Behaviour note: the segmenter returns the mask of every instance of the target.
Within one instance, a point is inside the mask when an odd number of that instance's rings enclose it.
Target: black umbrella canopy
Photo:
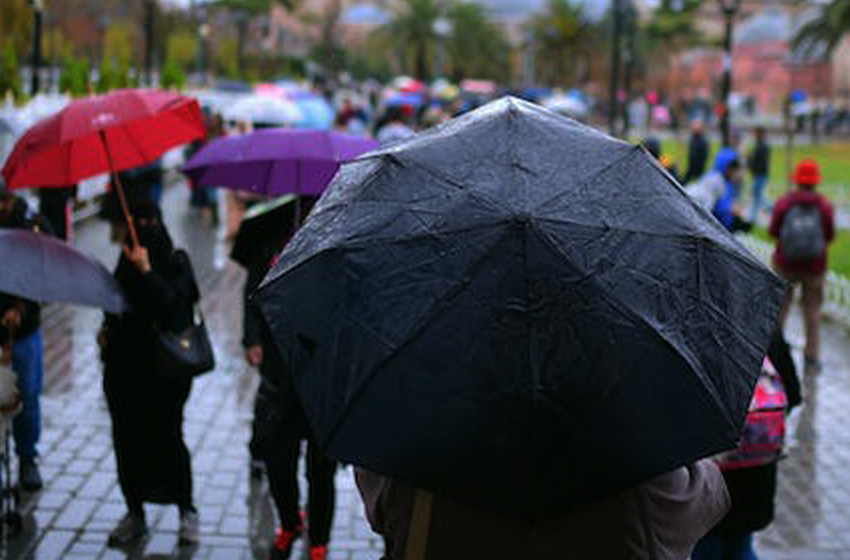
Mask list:
[[[736,445],[778,309],[783,284],[706,213],[642,150],[530,104],[507,97],[444,126],[345,165],[265,282],[257,297],[284,358],[288,360],[318,440],[331,456],[423,486],[525,517],[542,517]]]

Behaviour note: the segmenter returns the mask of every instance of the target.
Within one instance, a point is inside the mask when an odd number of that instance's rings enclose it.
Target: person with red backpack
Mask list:
[[[806,340],[804,349],[805,369],[806,373],[818,373],[821,368],[819,349],[819,333],[821,309],[824,291],[824,281],[827,268],[827,247],[835,235],[833,207],[825,197],[814,190],[820,182],[820,171],[815,161],[808,159],[797,164],[792,180],[798,188],[776,201],[768,233],[778,241],[772,261],[778,273],[789,282],[780,311],[780,325],[784,326],[793,301],[796,284],[801,285],[804,324]]]

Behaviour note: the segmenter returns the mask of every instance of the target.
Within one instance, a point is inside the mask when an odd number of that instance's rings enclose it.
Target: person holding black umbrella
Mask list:
[[[175,375],[163,370],[157,358],[159,331],[183,332],[192,321],[194,306],[199,299],[199,292],[188,256],[184,251],[176,251],[162,220],[159,208],[151,202],[139,202],[132,209],[140,245],[124,246],[115,274],[131,309],[121,314],[107,314],[103,327],[98,336],[104,368],[103,386],[109,408],[119,481],[128,512],[109,535],[109,546],[120,547],[134,544],[147,533],[143,505],[145,501],[178,505],[180,512],[179,541],[181,545],[192,545],[198,542],[198,516],[193,501],[190,455],[182,436],[183,410],[192,388],[191,377]]]
[[[560,517],[543,520],[520,520],[440,494],[432,494],[395,480],[357,469],[356,478],[370,524],[374,531],[385,538],[385,560],[460,560],[474,558],[493,560],[524,558],[578,558],[584,560],[634,559],[681,560],[687,558],[697,541],[729,511],[730,501],[719,471],[710,460],[704,460],[583,505]]]

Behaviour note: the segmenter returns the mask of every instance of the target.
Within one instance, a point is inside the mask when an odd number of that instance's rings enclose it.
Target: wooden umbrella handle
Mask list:
[[[107,158],[107,162],[110,170],[111,177],[115,186],[131,239],[132,247],[139,246],[138,237],[126,198],[124,190],[117,172],[115,169],[104,130],[100,130],[99,135]]]

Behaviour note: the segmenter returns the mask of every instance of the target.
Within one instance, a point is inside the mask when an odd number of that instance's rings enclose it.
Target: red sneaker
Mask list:
[[[276,532],[269,555],[269,560],[288,560],[291,554],[294,542],[301,536],[302,531],[302,527],[298,526],[295,530],[289,531],[279,528]]]
[[[328,556],[328,551],[327,546],[311,546],[309,549],[309,560],[327,560]]]

